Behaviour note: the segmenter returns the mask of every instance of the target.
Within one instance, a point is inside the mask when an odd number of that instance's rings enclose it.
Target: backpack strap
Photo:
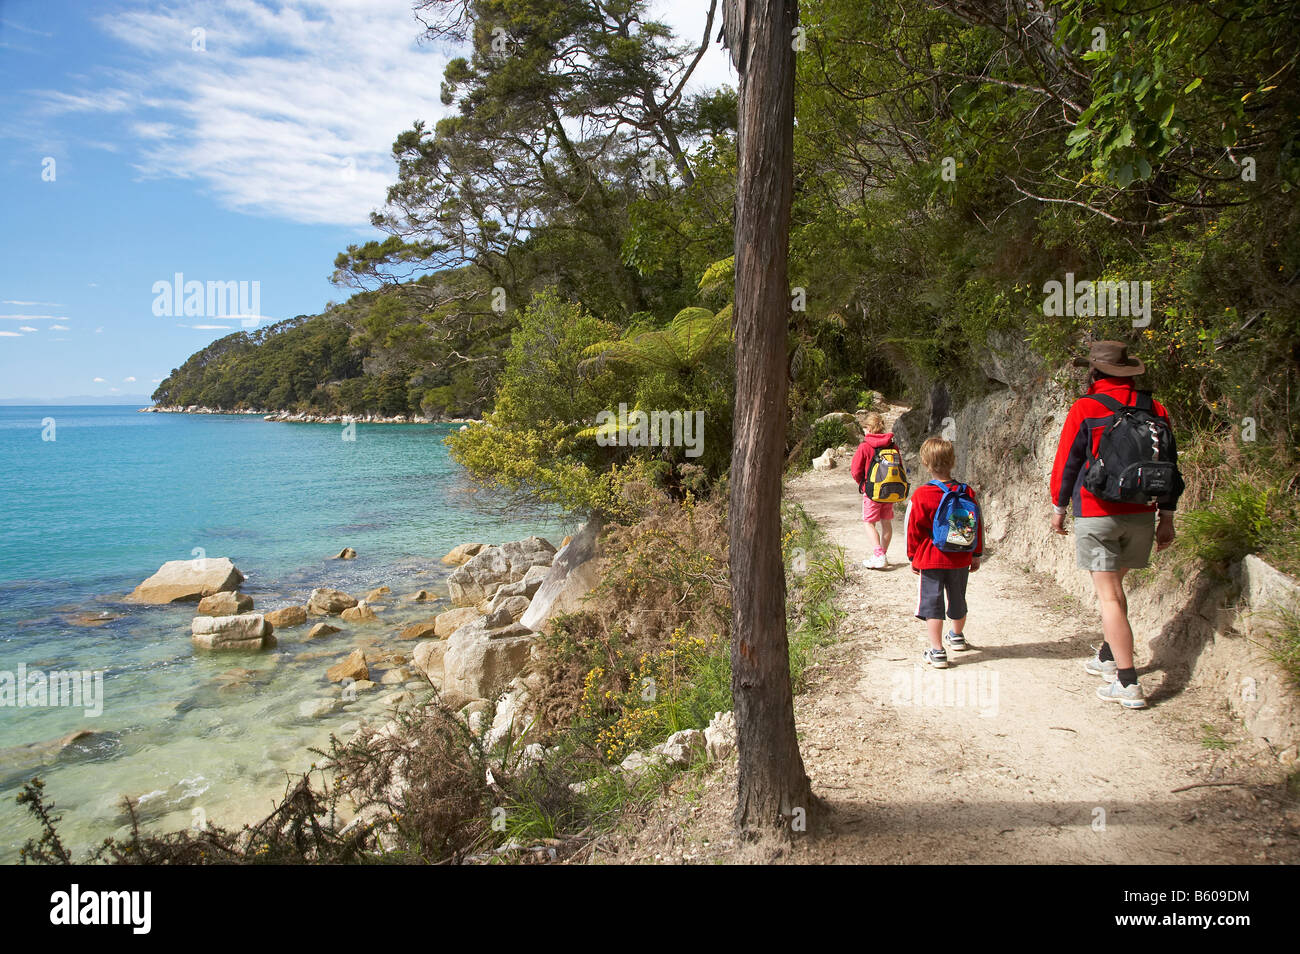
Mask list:
[[[1127,406],[1121,403],[1109,395],[1098,393],[1094,393],[1087,396],[1099,402],[1113,413]]]
[[[1136,399],[1135,406],[1140,409],[1149,412],[1153,412],[1153,399],[1150,391],[1138,391]]]

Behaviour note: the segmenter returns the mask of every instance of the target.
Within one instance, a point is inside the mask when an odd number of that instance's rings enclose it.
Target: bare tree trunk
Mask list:
[[[797,744],[788,657],[784,569],[781,550],[780,506],[787,409],[786,341],[790,307],[788,280],[788,237],[793,184],[794,29],[797,23],[797,0],[727,0],[725,19],[728,43],[741,74],[739,97],[739,175],[735,240],[736,401],[730,501],[730,572],[733,605],[732,682],[738,739],[739,777],[735,824],[745,830],[798,824],[812,808],[810,787]]]

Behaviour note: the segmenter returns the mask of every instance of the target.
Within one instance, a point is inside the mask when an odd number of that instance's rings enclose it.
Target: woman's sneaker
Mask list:
[[[924,661],[930,664],[933,668],[940,669],[944,669],[948,668],[948,661],[946,653],[942,648],[938,649],[927,648],[923,655]]]
[[[1098,676],[1108,681],[1115,680],[1117,673],[1117,663],[1113,660],[1102,661],[1098,656],[1095,655],[1084,663],[1084,667],[1087,672],[1093,675]]]
[[[1105,701],[1117,702],[1126,708],[1133,709],[1145,708],[1147,704],[1140,682],[1127,687],[1122,686],[1117,678],[1106,685],[1097,689],[1096,693],[1099,698]]]
[[[943,637],[943,642],[946,647],[954,651],[965,651],[968,647],[963,635],[951,630]]]

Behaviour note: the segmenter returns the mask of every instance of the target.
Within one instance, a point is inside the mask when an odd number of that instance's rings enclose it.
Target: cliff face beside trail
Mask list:
[[[1152,701],[1168,700],[1187,688],[1207,689],[1222,699],[1256,739],[1267,745],[1282,764],[1295,763],[1300,735],[1300,700],[1284,674],[1262,649],[1287,612],[1300,613],[1300,586],[1254,556],[1229,567],[1227,575],[1200,566],[1176,547],[1153,559],[1152,567],[1127,576],[1130,617],[1135,634],[1139,670]],[[895,426],[914,485],[925,477],[916,450],[927,436],[943,435],[956,444],[959,478],[975,486],[984,511],[988,559],[1023,565],[1027,570],[1046,574],[1089,607],[1096,606],[1089,575],[1076,567],[1073,540],[1050,534],[1048,481],[1064,416],[1082,387],[1043,363],[1015,338],[994,338],[981,361],[992,391],[957,406],[941,382],[931,387],[927,401],[903,415]],[[1092,616],[1100,640],[1100,620]]]

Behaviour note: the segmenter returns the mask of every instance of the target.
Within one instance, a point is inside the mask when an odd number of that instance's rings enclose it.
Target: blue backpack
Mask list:
[[[939,480],[930,480],[930,484],[939,487],[943,494],[935,513],[932,525],[932,542],[939,550],[947,552],[969,552],[975,550],[979,538],[980,510],[970,493],[968,486],[963,483],[951,488]]]

